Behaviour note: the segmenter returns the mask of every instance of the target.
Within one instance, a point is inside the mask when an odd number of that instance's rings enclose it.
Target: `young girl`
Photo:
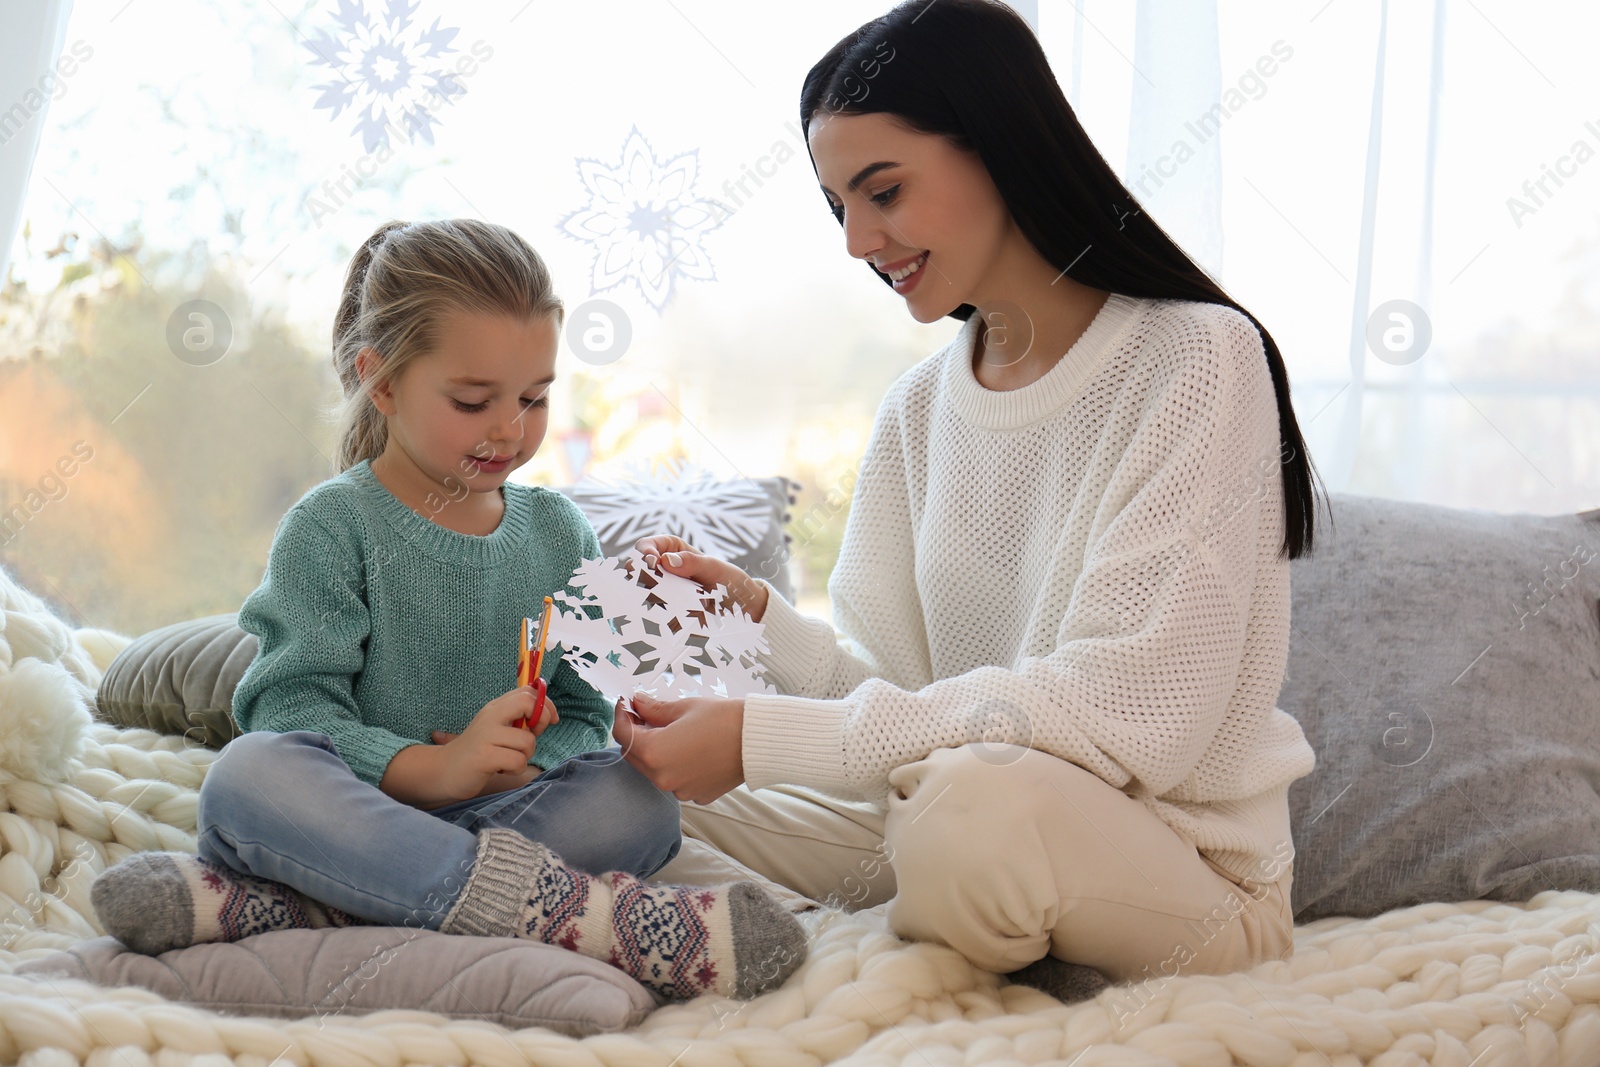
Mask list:
[[[1289,649],[1289,561],[1312,547],[1311,473],[1274,340],[1181,251],[1128,193],[1078,124],[1031,29],[1012,8],[993,0],[910,0],[841,39],[807,74],[799,112],[820,189],[850,256],[868,263],[917,321],[961,320],[951,343],[901,374],[883,400],[859,470],[830,590],[835,625],[800,615],[765,582],[664,535],[637,544],[674,573],[729,586],[766,631],[765,668],[780,692],[738,699],[636,700],[613,728],[630,761],[682,801],[686,843],[660,877],[677,883],[757,875],[789,898],[887,908],[896,935],[951,945],[976,965],[1075,1000],[1105,985],[1242,969],[1292,952],[1290,784],[1313,768],[1314,755],[1295,719],[1275,706]]]
[[[277,928],[375,923],[547,941],[611,962],[669,1000],[710,992],[746,997],[785,979],[806,957],[799,922],[752,881],[694,890],[642,884],[680,848],[679,805],[607,746],[613,708],[550,647],[543,664],[549,694],[539,715],[533,685],[516,686],[516,639],[523,617],[538,618],[544,595],[563,587],[580,559],[600,556],[597,536],[577,507],[558,492],[506,481],[543,441],[563,312],[542,259],[504,226],[461,220],[385,224],[372,235],[351,263],[334,328],[334,358],[347,396],[339,417],[338,475],[308,490],[279,523],[263,582],[239,610],[239,625],[259,638],[259,652],[234,691],[233,712],[243,733],[211,764],[199,794],[197,854],[140,852],[102,874],[91,894],[105,928],[138,951],[156,953],[202,940],[230,940]]]

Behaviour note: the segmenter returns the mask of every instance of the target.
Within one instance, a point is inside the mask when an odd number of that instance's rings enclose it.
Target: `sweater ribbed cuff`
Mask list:
[[[513,828],[491,827],[479,831],[476,857],[470,874],[458,898],[440,925],[439,932],[480,936],[512,936],[531,892],[535,877],[551,855],[546,846],[530,840]]]
[[[357,779],[378,788],[390,762],[400,751],[420,742],[395,735],[386,730],[370,729],[346,729],[330,728],[323,731],[333,734],[336,753],[350,766]],[[318,727],[304,727],[312,730]]]
[[[547,771],[584,752],[606,747],[610,740],[607,736],[602,744],[595,744],[590,725],[581,721],[564,719],[545,729],[539,736],[530,762],[537,765]]]
[[[742,758],[746,783],[752,790],[776,784],[799,784],[847,798],[853,794],[844,763],[843,724],[849,708],[848,700],[820,700],[781,694],[755,694],[745,696],[742,738]]]
[[[761,621],[769,652],[758,655],[758,661],[768,670],[768,680],[782,692],[799,694],[808,690],[817,671],[837,645],[832,625],[826,621],[802,614],[764,580],[759,581],[768,588],[768,600]]]

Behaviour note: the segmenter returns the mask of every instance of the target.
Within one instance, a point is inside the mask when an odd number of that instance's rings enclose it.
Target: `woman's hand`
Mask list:
[[[657,535],[639,539],[634,546],[649,566],[660,566],[667,572],[695,580],[703,589],[710,590],[719,584],[725,585],[731,596],[755,622],[760,622],[768,601],[768,587],[730,562],[698,553],[683,539],[669,535]],[[721,610],[728,610],[729,605],[724,603]]]
[[[663,702],[641,692],[632,697],[632,712],[626,700],[619,700],[614,718],[613,735],[622,748],[623,757],[663,792],[670,792],[680,800],[706,805],[743,782],[742,731],[744,700],[740,698],[697,697]]]

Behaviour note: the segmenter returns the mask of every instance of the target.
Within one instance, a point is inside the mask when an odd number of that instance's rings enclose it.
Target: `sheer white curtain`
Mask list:
[[[1147,203],[1166,229],[1203,269],[1223,283],[1223,143],[1232,133],[1225,127],[1197,145],[1194,122],[1223,100],[1217,0],[1138,0],[1135,17],[1126,163],[1123,180],[1132,189],[1181,141],[1195,150],[1168,175],[1164,169]],[[1316,459],[1326,485],[1335,492],[1350,489],[1362,440],[1364,404],[1368,391],[1368,320],[1380,298],[1374,295],[1374,251],[1379,233],[1380,176],[1384,159],[1384,118],[1386,101],[1385,74],[1389,62],[1428,63],[1426,132],[1423,137],[1391,137],[1390,151],[1420,153],[1422,177],[1416,234],[1398,239],[1414,257],[1414,279],[1397,285],[1391,276],[1382,289],[1384,299],[1402,295],[1426,309],[1432,296],[1433,212],[1444,45],[1444,0],[1435,0],[1426,40],[1408,37],[1408,55],[1390,57],[1388,1],[1378,0],[1371,40],[1376,55],[1366,88],[1355,78],[1348,84],[1364,95],[1351,101],[1367,113],[1354,276],[1350,278],[1348,336],[1344,339],[1350,382],[1329,403],[1338,426]],[[1394,450],[1395,479],[1403,495],[1415,499],[1424,495],[1423,464],[1428,454],[1423,398],[1430,364],[1419,360],[1399,370],[1404,398],[1403,447]],[[1089,0],[1075,0],[1071,94],[1075,107],[1081,92],[1081,56],[1085,21],[1112,9]],[[1394,252],[1396,240],[1392,233],[1385,247]],[[1393,178],[1382,186],[1395,196]]]
[[[1134,184],[1150,161],[1162,159],[1177,141],[1191,142],[1193,121],[1222,99],[1217,0],[1139,0],[1135,21],[1135,47],[1125,184]],[[1192,259],[1215,278],[1222,270],[1221,135],[1213,135],[1193,149],[1196,154],[1177,165],[1170,176],[1162,174],[1158,198],[1162,225]]]
[[[0,4],[0,278],[4,278],[11,251],[20,227],[28,181],[46,119],[49,102],[61,83],[55,66],[64,46],[72,0],[21,0]]]

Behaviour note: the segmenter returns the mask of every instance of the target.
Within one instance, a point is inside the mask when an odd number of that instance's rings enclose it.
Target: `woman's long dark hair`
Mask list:
[[[945,136],[953,145],[978,154],[1022,233],[1045,259],[1081,285],[1136,297],[1203,301],[1233,307],[1249,318],[1261,335],[1276,393],[1279,416],[1285,511],[1284,553],[1292,560],[1312,550],[1315,520],[1313,472],[1292,406],[1286,371],[1278,347],[1266,329],[1198,267],[1134,199],[1087,136],[1062,92],[1032,29],[1013,9],[995,0],[908,0],[839,41],[807,74],[801,93],[800,122],[807,135],[814,113],[890,114],[917,131]],[[949,314],[964,321],[975,311],[973,305],[963,304]],[[868,263],[869,268],[888,286],[891,278]]]

